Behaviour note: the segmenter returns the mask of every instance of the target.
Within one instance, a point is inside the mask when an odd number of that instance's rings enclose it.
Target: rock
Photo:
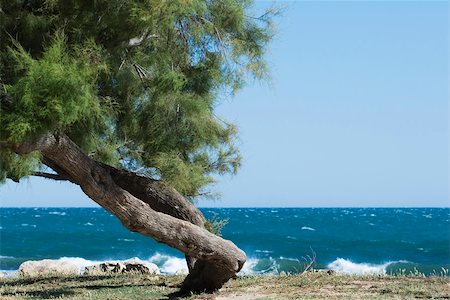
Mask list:
[[[106,274],[127,273],[155,274],[160,274],[159,268],[154,264],[149,262],[143,261],[137,258],[133,258],[128,260],[122,261],[112,261],[86,267],[84,274],[87,275],[102,275]]]
[[[130,271],[136,270],[140,270],[141,273],[146,274],[160,274],[160,271],[157,265],[153,263],[147,261],[143,261],[136,257],[122,262],[125,264],[125,272]]]
[[[59,260],[43,259],[45,260],[33,261],[27,261],[21,264],[19,268],[19,276],[27,276],[29,277],[36,276],[65,275],[80,275],[80,269],[78,266],[66,261]]]
[[[99,264],[85,267],[84,275],[96,275],[107,274],[118,273],[122,273],[125,267],[121,262],[106,262]]]

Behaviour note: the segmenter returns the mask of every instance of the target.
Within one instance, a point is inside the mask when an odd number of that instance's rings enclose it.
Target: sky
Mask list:
[[[233,97],[221,96],[217,114],[237,125],[240,131],[238,143],[243,156],[243,165],[237,175],[220,177],[212,190],[222,194],[218,200],[199,200],[197,204],[203,207],[449,207],[449,80],[449,46],[448,1],[429,1],[275,1],[275,5],[284,7],[282,15],[276,18],[277,34],[268,50],[267,56],[270,72],[270,81],[260,82],[251,80],[243,90]],[[96,206],[77,186],[31,177],[17,184],[10,181],[0,187],[0,205],[4,207],[19,206],[44,206],[81,207]],[[258,1],[255,11],[267,6],[268,2]]]

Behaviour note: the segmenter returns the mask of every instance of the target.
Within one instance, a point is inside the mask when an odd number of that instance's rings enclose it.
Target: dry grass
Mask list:
[[[347,276],[329,275],[321,273],[307,273],[303,275],[271,276],[243,276],[230,282],[223,288],[214,294],[189,295],[185,299],[231,299],[235,300],[244,299],[410,299],[417,298],[440,299],[450,299],[450,277],[430,277],[426,278],[409,276]],[[149,275],[120,275],[118,276],[94,276],[0,279],[0,299],[49,299],[53,298],[72,299],[171,299],[183,278],[179,276]]]

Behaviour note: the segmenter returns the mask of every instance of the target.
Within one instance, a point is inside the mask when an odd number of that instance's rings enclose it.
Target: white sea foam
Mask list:
[[[254,269],[258,263],[259,260],[255,258],[248,258],[245,263],[243,267],[239,273],[241,275],[246,275],[255,274]]]
[[[154,263],[159,267],[161,272],[163,273],[172,274],[186,274],[188,273],[188,269],[187,264],[184,258],[180,258],[172,256],[156,253],[156,254],[149,258],[148,260],[153,263]]]
[[[268,254],[269,253],[273,253],[273,251],[267,250],[261,250],[258,249],[254,251],[258,253],[263,253]]]
[[[344,274],[365,275],[382,275],[386,274],[386,268],[391,264],[395,262],[389,262],[382,264],[355,263],[349,260],[347,260],[342,258],[338,258],[327,266],[331,270],[337,271],[335,272]]]
[[[88,222],[83,225],[85,226],[93,226],[93,224],[89,222]]]
[[[25,224],[21,224],[21,226],[26,227],[32,227],[36,228],[38,226],[33,224],[29,224],[23,223]]]
[[[63,216],[67,214],[64,212],[50,211],[52,212],[47,213],[53,215],[59,215]]]
[[[304,226],[300,229],[304,230],[315,231],[315,229],[311,227],[305,226]]]
[[[98,264],[103,262],[105,261],[95,261],[89,260],[79,257],[62,257],[57,260],[59,261],[71,264],[76,266],[80,269],[80,273],[83,273],[85,269],[85,267],[92,265]]]
[[[136,241],[134,239],[133,239],[120,238],[116,240],[120,241],[131,242]]]
[[[279,274],[280,266],[277,261],[277,259],[270,257],[263,259],[259,259],[252,257],[248,258],[240,272],[238,274],[242,275],[263,274],[270,275],[274,275]]]

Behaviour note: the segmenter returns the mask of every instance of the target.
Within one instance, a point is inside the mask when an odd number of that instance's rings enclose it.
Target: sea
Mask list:
[[[227,220],[227,224],[222,230],[222,236],[232,241],[246,253],[247,261],[239,274],[274,274],[303,272],[305,268],[332,269],[339,273],[352,274],[412,274],[448,276],[450,267],[450,208],[201,208],[206,217]],[[137,257],[157,264],[162,273],[172,274],[188,272],[182,253],[142,235],[131,232],[122,226],[116,217],[101,208],[0,208],[0,269],[5,276],[15,276],[21,263],[28,260],[55,259],[69,261],[79,266],[81,273],[85,266],[111,260],[121,260]]]

